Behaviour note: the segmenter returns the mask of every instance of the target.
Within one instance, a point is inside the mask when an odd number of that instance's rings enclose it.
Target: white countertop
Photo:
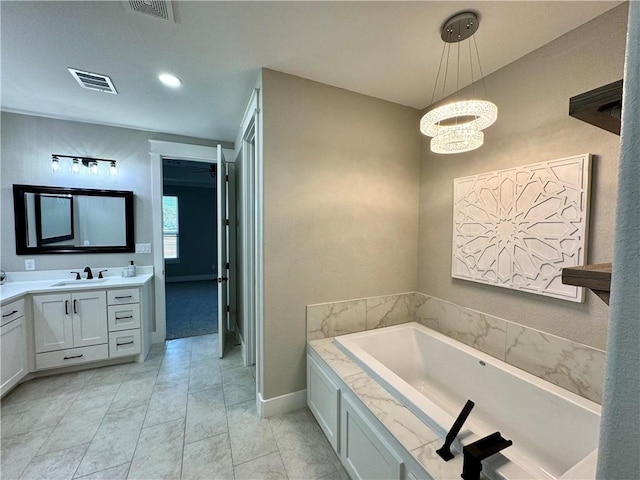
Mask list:
[[[137,267],[137,275],[133,277],[120,277],[121,268],[110,268],[103,279],[97,279],[97,273],[104,268],[92,268],[96,276],[95,280],[74,280],[74,276],[67,270],[7,273],[7,281],[0,288],[0,302],[5,303],[15,300],[27,294],[42,293],[53,293],[62,291],[86,289],[120,288],[142,286],[153,277],[153,267],[147,266]],[[63,281],[64,285],[55,285]]]

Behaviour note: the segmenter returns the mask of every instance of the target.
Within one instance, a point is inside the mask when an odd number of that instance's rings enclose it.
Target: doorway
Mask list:
[[[200,162],[170,158],[162,158],[163,186],[162,208],[163,212],[163,253],[165,264],[166,340],[218,333],[218,309],[217,280],[218,266],[216,181],[217,169],[216,163]]]
[[[205,279],[216,279],[218,300],[218,330],[219,334],[215,334],[218,341],[218,356],[223,357],[229,311],[229,298],[227,294],[227,281],[230,277],[225,270],[227,263],[226,247],[228,228],[222,219],[228,218],[226,206],[226,169],[221,146],[213,147],[149,140],[151,161],[153,228],[153,252],[155,303],[155,323],[153,331],[153,343],[163,343],[167,336],[166,309],[166,287],[165,280],[168,266],[165,264],[164,239],[165,232],[162,215],[163,189],[163,160],[172,160],[190,162],[195,162],[197,167],[211,170],[211,163],[215,166],[216,218],[210,222],[217,226],[217,258],[215,270],[203,274]],[[172,230],[168,228],[166,234],[177,236],[167,243],[181,243],[180,221]],[[200,278],[186,278],[181,279],[200,281]]]

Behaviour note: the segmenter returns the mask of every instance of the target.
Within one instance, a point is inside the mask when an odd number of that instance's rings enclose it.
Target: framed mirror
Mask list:
[[[130,191],[122,191],[53,187],[25,185],[13,185],[16,244],[17,255],[68,253],[114,253],[135,251],[134,236],[133,202],[134,194]]]

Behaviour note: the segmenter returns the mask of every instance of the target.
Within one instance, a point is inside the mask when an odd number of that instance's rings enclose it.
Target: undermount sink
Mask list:
[[[58,282],[51,285],[51,287],[64,286],[72,285],[79,286],[89,284],[99,284],[103,283],[108,279],[93,279],[89,280],[85,279],[77,280],[71,280]]]

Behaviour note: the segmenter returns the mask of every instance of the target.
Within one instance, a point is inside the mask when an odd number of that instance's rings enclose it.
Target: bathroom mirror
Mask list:
[[[65,253],[103,253],[134,252],[133,191],[121,191],[22,185],[13,185],[16,241],[16,251],[17,255]]]

